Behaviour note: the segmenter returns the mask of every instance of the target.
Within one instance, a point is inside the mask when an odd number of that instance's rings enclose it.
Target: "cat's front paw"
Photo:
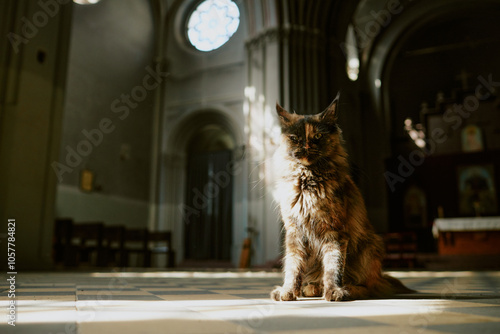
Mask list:
[[[351,299],[350,292],[345,288],[337,288],[339,287],[335,288],[326,289],[323,298],[327,301],[346,301]]]
[[[323,290],[322,285],[311,283],[310,284],[306,284],[302,289],[302,295],[305,297],[321,297],[323,293]]]
[[[297,300],[297,297],[293,290],[287,290],[282,287],[277,286],[271,293],[271,299],[275,300],[276,301],[293,301]]]

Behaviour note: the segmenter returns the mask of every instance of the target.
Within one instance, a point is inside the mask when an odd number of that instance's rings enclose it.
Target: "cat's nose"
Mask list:
[[[310,147],[310,146],[308,142],[306,142],[304,147],[307,151]]]

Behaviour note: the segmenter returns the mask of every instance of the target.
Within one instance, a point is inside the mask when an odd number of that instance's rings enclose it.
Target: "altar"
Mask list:
[[[464,255],[495,254],[500,254],[500,217],[472,217],[468,218],[439,218],[434,221],[433,230],[433,234],[438,240],[438,246],[439,254],[445,255],[458,254]]]

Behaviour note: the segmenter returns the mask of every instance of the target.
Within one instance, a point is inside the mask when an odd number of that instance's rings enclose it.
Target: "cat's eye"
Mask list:
[[[297,136],[295,135],[290,135],[289,138],[292,142],[297,143],[299,141]]]
[[[315,140],[319,140],[322,136],[322,134],[321,133],[317,133],[314,137]]]

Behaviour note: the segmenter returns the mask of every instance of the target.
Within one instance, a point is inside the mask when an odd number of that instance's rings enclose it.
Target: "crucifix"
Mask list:
[[[472,78],[472,73],[468,73],[465,69],[462,69],[460,75],[455,76],[456,81],[457,80],[460,80],[462,85],[462,88],[464,91],[468,89],[468,80],[471,76]]]

